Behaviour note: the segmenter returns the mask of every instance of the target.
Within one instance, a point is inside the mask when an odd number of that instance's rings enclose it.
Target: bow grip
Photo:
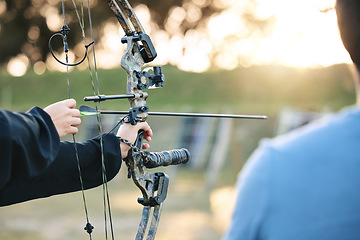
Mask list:
[[[143,136],[145,132],[144,130],[139,130],[138,133],[136,140],[134,144],[138,149],[142,150],[142,144]]]

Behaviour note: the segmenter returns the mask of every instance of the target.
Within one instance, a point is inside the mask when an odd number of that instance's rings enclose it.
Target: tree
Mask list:
[[[27,56],[32,64],[38,61],[45,61],[49,51],[48,40],[54,32],[59,31],[63,23],[63,14],[65,17],[65,22],[71,30],[68,39],[69,45],[74,46],[77,42],[81,41],[81,33],[77,17],[74,10],[73,1],[64,1],[65,13],[62,12],[62,0],[0,0],[0,49],[1,53],[0,58],[0,65],[8,62],[10,58],[15,56],[21,53]],[[135,7],[139,4],[145,4],[149,9],[153,20],[159,29],[165,29],[167,32],[171,27],[170,15],[179,19],[177,33],[185,34],[188,30],[203,28],[210,18],[215,15],[231,6],[222,5],[220,0],[130,0],[130,4]],[[114,18],[105,1],[99,0],[90,0],[93,27],[96,41],[101,38],[98,30],[104,22]],[[245,12],[241,13],[247,25],[250,29],[264,29],[268,27],[270,19],[258,19],[254,13],[255,0],[247,0],[243,5],[247,8]],[[63,48],[60,38],[52,43],[55,50]],[[84,11],[86,12],[87,1],[84,1],[85,8]],[[181,19],[179,12],[185,14]],[[80,11],[81,7],[77,6]]]

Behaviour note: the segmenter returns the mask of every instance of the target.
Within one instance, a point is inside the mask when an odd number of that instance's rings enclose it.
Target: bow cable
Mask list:
[[[84,191],[84,187],[80,163],[76,141],[75,135],[73,133],[72,138],[74,146],[76,160],[77,162],[77,166],[79,174],[79,179],[81,187],[82,196],[85,214],[86,220],[86,222],[85,231],[86,229],[89,235],[89,239],[92,240],[92,235],[91,235],[93,227],[92,226],[89,221],[89,216],[87,208],[86,197]],[[65,49],[65,56],[67,79],[67,85],[68,99],[71,99],[70,84],[69,67],[68,63],[69,63],[68,55],[68,51],[66,51],[66,46]],[[63,22],[63,26],[62,30],[67,29],[68,29],[66,25],[65,18],[65,5],[64,0],[62,0],[62,4]],[[67,32],[65,31],[61,33],[64,35],[64,46],[67,42]]]
[[[111,231],[112,239],[114,239],[114,233],[112,219],[110,203],[110,198],[109,194],[106,174],[106,170],[104,156],[104,149],[102,137],[102,128],[101,113],[96,115],[97,117],[97,121],[99,130],[102,165],[103,189],[104,206],[105,234],[107,240],[107,220],[106,209],[108,210],[109,216],[110,227]],[[90,64],[90,60],[89,63],[89,70],[92,86],[94,96],[96,95],[100,95],[99,82],[97,67],[96,55],[95,52],[95,45],[94,43],[92,47],[93,53],[94,70],[95,72],[96,86],[97,94],[96,92]],[[87,0],[88,8],[88,13],[89,23],[91,35],[91,40],[94,42],[92,23],[90,7],[89,0]],[[100,109],[100,104],[95,104],[96,109]],[[84,36],[85,46],[86,44],[86,40]]]
[[[84,190],[84,186],[83,181],[82,174],[78,152],[75,135],[73,133],[72,137],[75,151],[75,153],[79,175],[79,179],[81,187],[82,196],[84,208],[86,219],[86,225],[84,229],[88,232],[90,240],[92,239],[92,235],[91,235],[93,227],[90,223],[89,220],[89,216],[87,208],[86,198]],[[65,49],[65,58],[66,64],[67,80],[68,96],[69,100],[71,98],[70,85],[69,67],[68,63],[69,63],[68,55],[68,51],[66,51],[66,46]],[[67,29],[68,29],[66,25],[65,18],[65,6],[64,0],[62,0],[62,4],[63,22],[63,26],[62,30]],[[64,46],[67,42],[67,32],[61,32],[64,36]]]
[[[109,193],[107,183],[106,170],[104,158],[104,151],[102,133],[102,129],[100,109],[100,103],[95,104],[95,108],[99,110],[99,114],[96,114],[98,126],[100,142],[101,159],[102,169],[103,202],[104,208],[104,220],[105,236],[108,240],[107,233],[108,235],[107,213],[108,211],[109,217],[110,227],[112,239],[114,239],[114,234],[111,214]],[[86,56],[88,63],[89,72],[94,96],[99,95],[99,85],[96,61],[95,50],[95,46],[92,27],[91,14],[89,0],[87,0],[88,13],[90,29],[91,33],[91,38],[92,42],[87,45],[86,40],[84,25],[84,10],[83,1],[81,1],[81,17],[80,17],[78,9],[74,0],[72,0],[74,7],[78,20],[82,33],[82,35],[86,48],[92,44],[95,77],[96,81],[96,89],[95,87],[94,78],[90,61],[89,55],[87,53]],[[92,240],[92,236],[91,234],[94,227],[90,224],[85,195],[84,188],[83,180],[81,170],[79,157],[77,148],[75,135],[73,133],[73,139],[78,169],[82,195],[85,214],[86,216],[86,225],[84,229],[89,235],[90,240]],[[71,98],[70,87],[69,66],[75,66],[70,64],[69,65],[67,46],[67,34],[70,29],[66,26],[65,19],[65,0],[62,0],[63,25],[62,32],[65,49],[66,67],[67,76],[68,96],[69,100]],[[98,92],[96,95],[96,91]]]

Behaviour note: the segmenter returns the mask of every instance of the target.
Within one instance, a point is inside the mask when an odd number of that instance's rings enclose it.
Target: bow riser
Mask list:
[[[137,41],[134,41],[133,36],[127,36],[127,48],[121,60],[121,65],[123,69],[127,72],[127,95],[134,95],[134,97],[129,99],[130,105],[133,110],[137,113],[134,117],[139,119],[139,121],[145,121],[147,118],[147,111],[139,111],[142,109],[147,109],[146,100],[148,94],[143,92],[138,88],[138,84],[139,80],[136,73],[141,72],[142,66],[145,64],[141,55]]]

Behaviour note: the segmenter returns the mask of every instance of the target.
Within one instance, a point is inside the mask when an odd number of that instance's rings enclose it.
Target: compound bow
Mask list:
[[[102,129],[101,124],[101,114],[127,114],[117,123],[120,124],[127,122],[134,125],[142,121],[146,121],[148,115],[208,117],[245,118],[252,119],[266,119],[266,116],[240,115],[209,114],[171,113],[149,112],[149,108],[146,103],[148,93],[144,91],[150,87],[164,87],[164,77],[161,66],[152,67],[153,75],[143,69],[143,65],[152,61],[156,58],[157,54],[151,39],[146,33],[129,3],[128,0],[106,0],[107,4],[115,15],[125,33],[121,42],[128,45],[121,61],[121,65],[125,70],[127,74],[127,94],[123,95],[100,95],[99,90],[95,91],[95,87],[88,54],[88,49],[91,45],[94,57],[96,82],[98,82],[95,53],[95,45],[92,32],[90,8],[88,0],[88,12],[92,38],[91,44],[87,44],[84,31],[83,20],[84,15],[80,16],[77,10],[74,0],[72,0],[74,5],[83,34],[85,46],[85,55],[78,63],[69,63],[68,58],[68,49],[67,36],[70,30],[65,23],[65,15],[64,0],[62,0],[62,5],[64,17],[64,24],[60,32],[55,34],[50,38],[49,43],[50,52],[57,61],[67,67],[75,66],[81,63],[87,58],[89,63],[90,74],[94,92],[94,96],[84,98],[85,101],[92,101],[97,103],[95,110],[85,106],[81,106],[80,110],[83,115],[96,114],[99,127],[99,134],[101,138]],[[166,174],[159,172],[151,173],[146,171],[146,168],[155,168],[155,167],[172,165],[189,162],[190,154],[187,149],[178,149],[154,153],[146,152],[141,150],[143,132],[139,131],[137,139],[133,145],[124,139],[118,138],[122,141],[131,146],[128,156],[124,160],[128,168],[128,177],[131,177],[136,186],[140,189],[142,196],[137,201],[144,206],[137,234],[135,239],[140,240],[144,238],[150,216],[151,209],[153,208],[152,220],[147,235],[148,240],[154,239],[159,221],[161,208],[162,204],[166,197],[169,182],[169,178]],[[129,111],[100,111],[100,102],[111,99],[128,99],[131,107]],[[52,41],[55,36],[60,36],[63,41],[64,49],[66,58],[64,62],[58,59],[53,52],[52,47]],[[103,168],[103,194],[108,196],[106,173],[104,162],[104,156],[102,156]],[[87,221],[85,229],[88,232],[91,240],[92,227],[88,219],[84,190],[82,190]],[[112,237],[114,240],[109,199],[104,200],[104,208],[108,207]],[[80,182],[82,182],[81,175],[81,170],[79,166]],[[107,227],[105,226],[106,239],[107,237]],[[81,4],[81,12],[83,13],[83,4]],[[68,76],[68,89],[70,89],[69,84],[69,73]],[[76,141],[74,136],[74,146]],[[102,146],[101,144],[101,152],[103,152]]]

